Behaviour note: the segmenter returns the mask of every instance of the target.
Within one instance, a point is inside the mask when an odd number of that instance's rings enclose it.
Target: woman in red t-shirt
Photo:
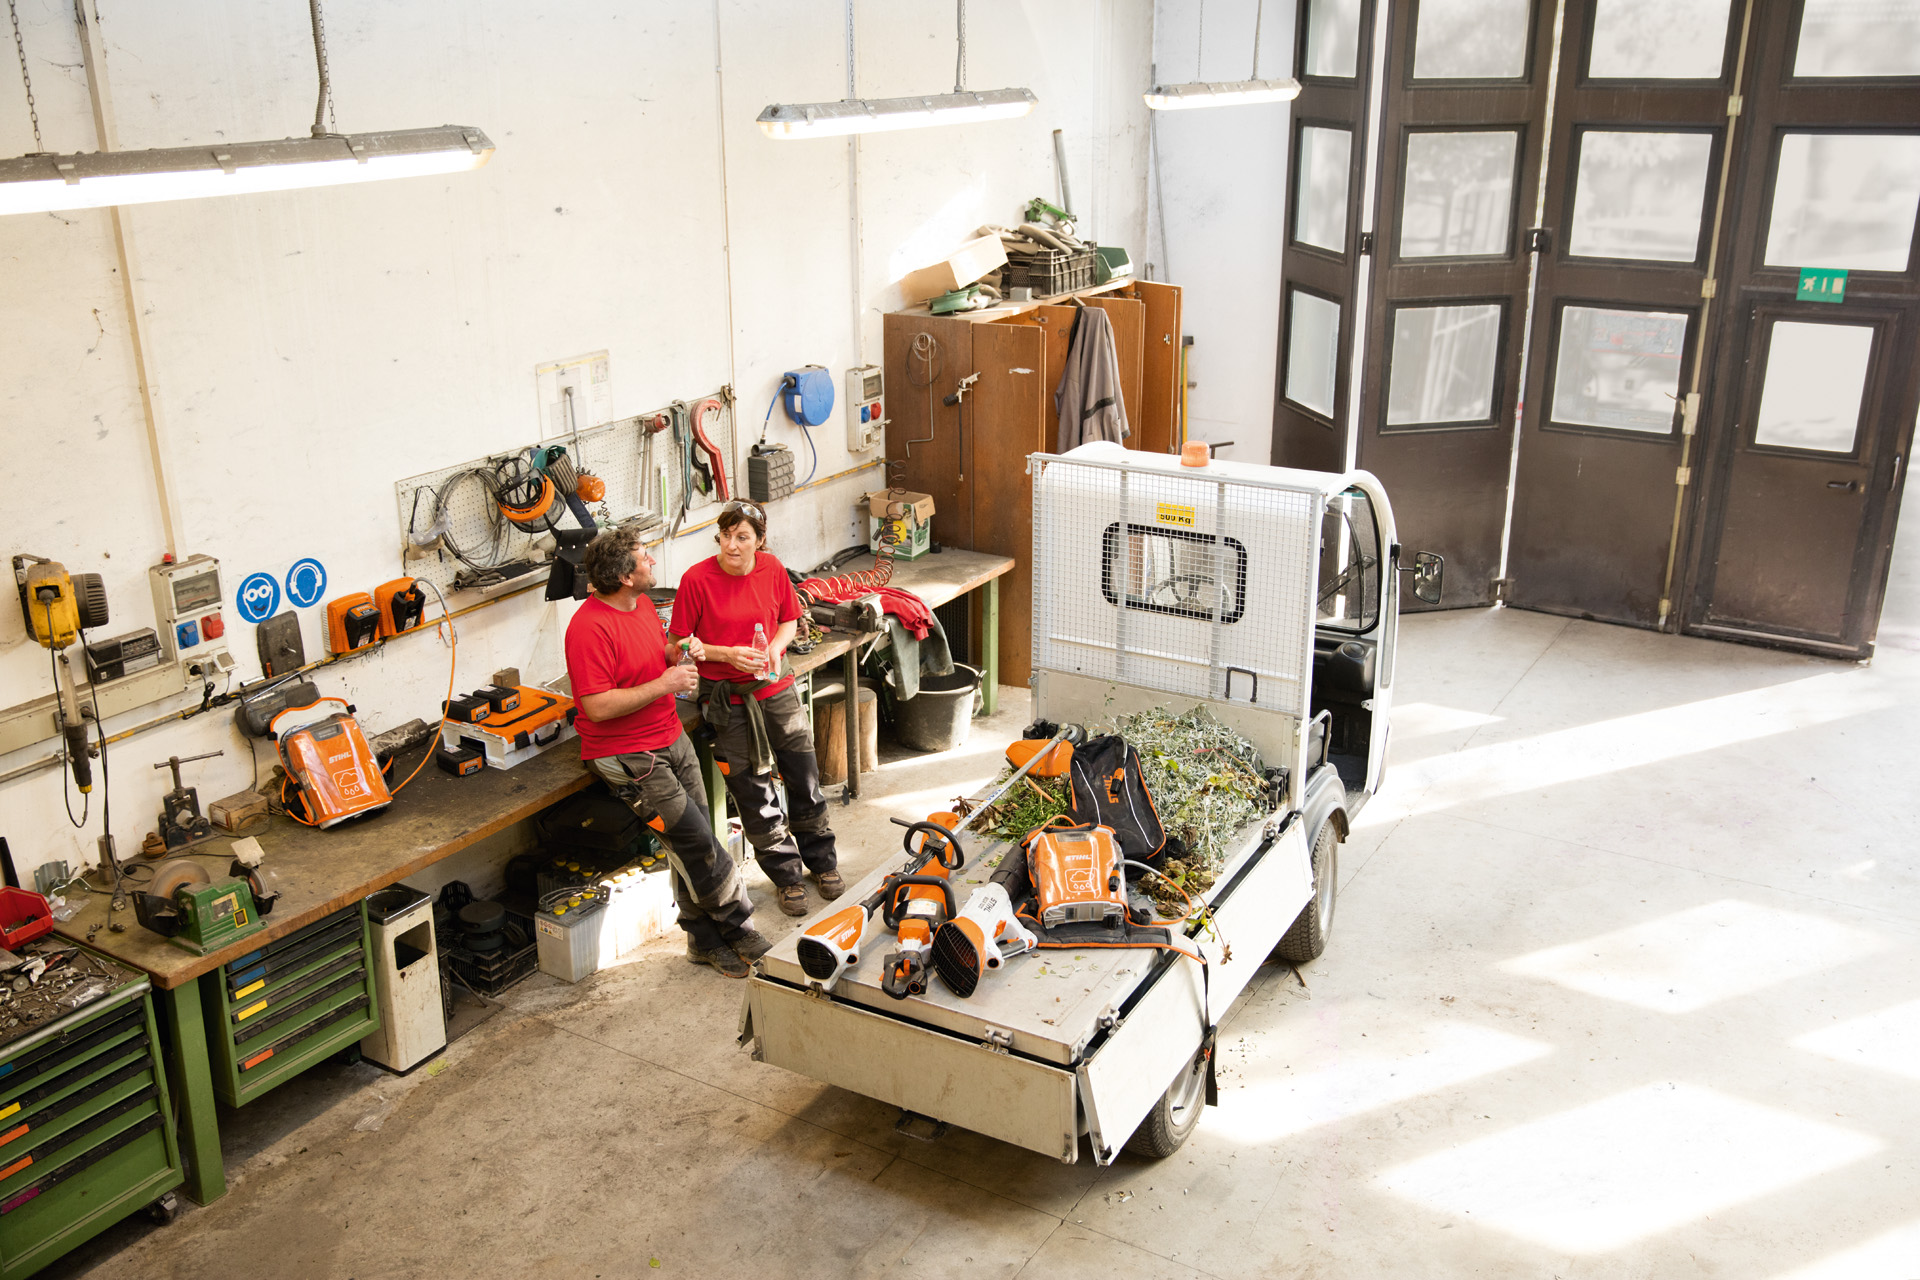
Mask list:
[[[789,677],[780,674],[786,648],[793,638],[802,612],[785,567],[766,550],[766,515],[759,504],[738,500],[727,503],[718,519],[718,554],[685,570],[676,591],[670,633],[700,639],[706,656],[699,664],[702,710],[716,737],[715,752],[759,864],[776,887],[780,910],[796,917],[808,913],[804,877],[810,873],[823,899],[832,900],[844,892],[809,720]],[[775,766],[784,782],[789,811],[784,812]]]

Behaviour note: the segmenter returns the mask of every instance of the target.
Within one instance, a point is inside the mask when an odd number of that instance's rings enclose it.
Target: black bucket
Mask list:
[[[895,701],[893,709],[893,733],[903,744],[924,752],[947,751],[964,744],[969,733],[975,697],[981,681],[980,670],[956,662],[954,671],[946,676],[922,674],[917,697]]]

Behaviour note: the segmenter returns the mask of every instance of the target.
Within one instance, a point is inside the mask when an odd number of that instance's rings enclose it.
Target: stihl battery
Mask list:
[[[477,695],[460,695],[443,704],[443,710],[447,719],[463,723],[477,723],[486,719],[492,713],[492,707],[485,699]]]
[[[484,752],[476,747],[464,744],[452,747],[443,743],[436,746],[435,753],[436,764],[444,771],[455,776],[463,776],[479,772],[486,764]]]

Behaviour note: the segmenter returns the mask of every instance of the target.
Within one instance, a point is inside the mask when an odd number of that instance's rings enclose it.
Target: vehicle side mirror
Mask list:
[[[1444,558],[1436,553],[1426,552],[1415,552],[1411,566],[1401,566],[1401,571],[1412,576],[1411,584],[1414,595],[1424,603],[1436,605],[1440,603],[1443,583]]]

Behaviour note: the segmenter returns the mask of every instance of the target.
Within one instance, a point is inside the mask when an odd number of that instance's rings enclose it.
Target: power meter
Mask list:
[[[883,375],[880,367],[871,364],[848,369],[846,403],[849,451],[862,452],[883,443],[886,420],[883,415]]]
[[[178,562],[169,557],[149,569],[157,628],[166,661],[200,665],[202,677],[231,669],[233,663],[224,637],[223,600],[218,561],[206,555],[194,555]]]

